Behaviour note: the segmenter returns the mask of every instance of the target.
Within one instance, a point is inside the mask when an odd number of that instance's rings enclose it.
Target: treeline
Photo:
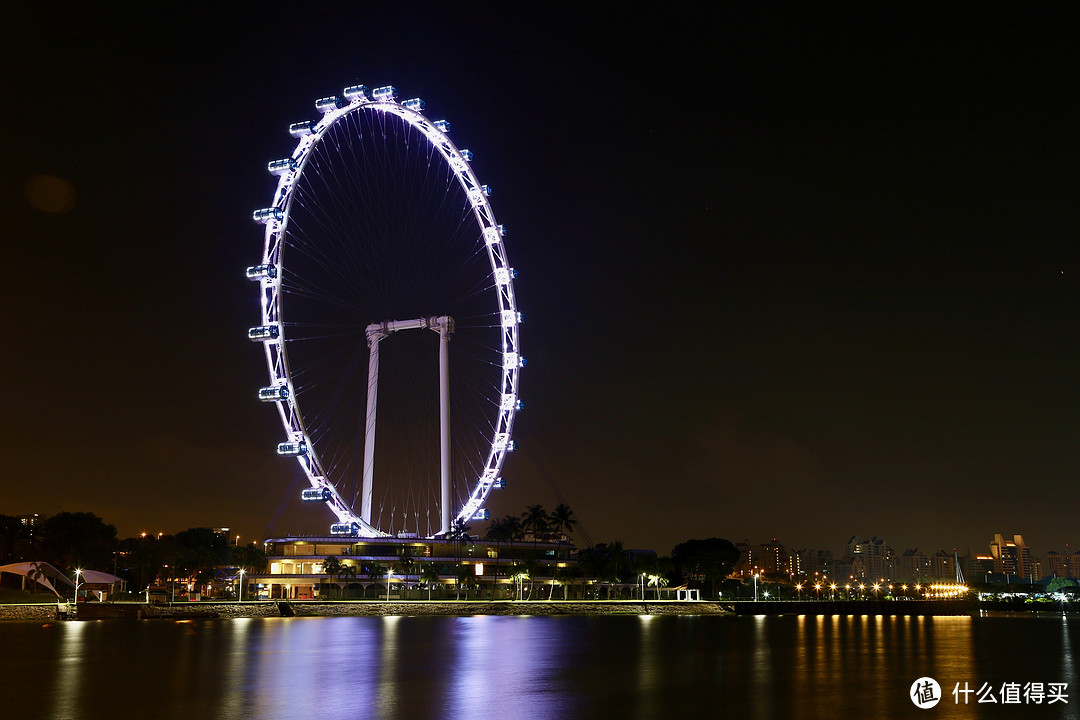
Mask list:
[[[31,527],[15,517],[0,514],[0,565],[30,561],[45,561],[71,576],[76,569],[90,569],[112,573],[128,581],[128,588],[139,590],[156,583],[180,579],[191,579],[202,584],[211,582],[227,568],[243,568],[247,572],[262,572],[269,566],[265,552],[256,544],[232,545],[226,537],[208,528],[193,528],[171,535],[144,535],[119,539],[116,528],[93,513],[79,512],[63,512],[43,519]]]
[[[715,597],[738,560],[739,554],[733,543],[723,538],[689,539],[675,546],[669,556],[658,556],[652,553],[640,553],[623,548],[623,542],[601,543],[581,550],[578,554],[577,570],[585,576],[616,583],[637,583],[654,588],[686,586],[703,590],[710,597]]]
[[[576,566],[565,568],[540,568],[543,558],[526,555],[510,569],[508,573],[535,576],[538,571],[570,583],[579,578],[590,578],[612,583],[638,583],[655,589],[657,595],[664,586],[685,586],[704,590],[713,598],[726,583],[740,584],[738,580],[727,580],[740,556],[734,544],[723,538],[689,539],[675,546],[670,555],[659,557],[651,552],[641,553],[625,548],[622,542],[600,543],[578,550]],[[490,542],[519,542],[528,538],[558,542],[572,534],[578,523],[573,510],[565,504],[558,504],[551,513],[538,504],[529,506],[519,515],[510,515],[490,520],[483,539]]]

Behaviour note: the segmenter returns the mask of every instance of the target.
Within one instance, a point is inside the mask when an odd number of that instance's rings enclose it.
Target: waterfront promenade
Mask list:
[[[65,618],[56,603],[0,605],[0,620],[28,620],[51,621],[63,619],[105,619],[118,618],[147,619],[160,618],[173,619],[271,617],[368,616],[412,616],[431,615],[454,616],[487,615],[713,615],[730,614],[730,609],[714,602],[642,601],[377,601],[299,601],[264,600],[240,602],[184,602],[157,604],[135,603],[79,603],[77,610],[69,603]]]
[[[567,615],[842,615],[929,616],[964,615],[986,609],[974,599],[960,600],[939,600],[736,601],[732,602],[686,601],[382,601],[369,600],[353,601],[298,600],[224,601],[183,602],[156,604],[119,602],[113,603],[85,603],[61,605],[54,603],[0,605],[0,620],[51,621],[67,619],[199,619],[261,617],[378,616]]]
[[[979,602],[974,599],[950,599],[946,600],[844,600],[738,601],[725,605],[737,615],[777,615],[784,614],[807,615],[885,615],[890,616],[917,615],[963,615],[979,611]]]

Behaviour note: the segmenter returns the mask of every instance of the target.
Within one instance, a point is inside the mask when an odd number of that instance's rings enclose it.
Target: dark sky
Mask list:
[[[262,230],[248,219],[274,189],[264,163],[291,150],[286,124],[314,116],[312,101],[350,84],[395,85],[453,123],[455,140],[477,152],[477,176],[499,190],[493,200],[519,280],[526,410],[515,425],[520,448],[503,468],[510,486],[489,505],[496,516],[558,502],[552,481],[593,539],[667,551],[685,538],[709,536],[839,550],[850,535],[882,537],[896,549],[985,548],[994,533],[1023,533],[1038,554],[1079,541],[1077,338],[1077,57],[1074,13],[890,14],[879,12],[825,15],[810,10],[590,12],[452,3],[395,3],[252,4],[252,11],[203,11],[186,4],[121,14],[69,4],[8,8],[2,22],[4,272],[2,302],[0,513],[92,511],[118,526],[121,535],[205,525],[233,527],[245,537],[323,531],[329,518],[292,502],[298,469],[271,452],[282,433],[275,414],[252,397],[267,376],[260,351],[244,334],[258,319],[257,296],[242,271],[261,257]]]

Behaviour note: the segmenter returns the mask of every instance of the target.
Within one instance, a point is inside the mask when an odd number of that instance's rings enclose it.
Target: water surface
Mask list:
[[[0,685],[4,692],[4,717],[96,718],[143,716],[153,718],[515,718],[910,718],[1080,718],[1074,649],[1080,641],[1080,623],[1060,617],[686,616],[558,616],[275,618],[176,622],[164,620],[0,624]],[[966,681],[972,689],[1010,682],[1068,682],[1068,703],[1010,705],[956,704],[951,690]],[[919,710],[907,696],[913,681],[925,675],[939,680],[944,697],[935,709]]]

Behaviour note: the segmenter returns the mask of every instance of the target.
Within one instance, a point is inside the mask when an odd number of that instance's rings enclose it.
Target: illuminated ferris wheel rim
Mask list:
[[[419,98],[396,102],[396,90],[391,86],[375,89],[369,98],[366,86],[350,86],[343,91],[344,101],[335,96],[319,99],[314,105],[323,115],[319,121],[306,121],[290,125],[289,132],[298,142],[290,157],[268,163],[268,171],[280,177],[270,206],[253,212],[253,219],[265,224],[262,265],[248,269],[248,278],[260,281],[262,325],[249,331],[249,339],[263,341],[271,385],[260,390],[260,399],[275,402],[288,439],[278,445],[278,454],[295,457],[309,480],[310,492],[329,507],[339,521],[331,526],[331,534],[359,536],[384,536],[389,535],[357,515],[351,505],[344,500],[329,477],[309,435],[297,400],[285,346],[286,330],[281,314],[282,248],[287,233],[295,187],[302,177],[305,167],[328,131],[350,114],[362,112],[383,113],[395,116],[423,135],[433,149],[440,153],[468,200],[487,251],[501,324],[502,381],[496,422],[482,473],[474,481],[469,497],[454,517],[451,527],[466,523],[479,514],[491,490],[502,482],[499,474],[507,451],[514,449],[511,434],[516,411],[521,407],[518,398],[518,375],[526,360],[520,355],[518,332],[519,316],[513,288],[514,269],[509,265],[503,240],[504,228],[497,223],[487,197],[491,189],[479,183],[470,166],[472,153],[455,145],[448,136],[449,122],[428,120],[422,113],[424,103]],[[444,526],[439,533],[451,530]]]

